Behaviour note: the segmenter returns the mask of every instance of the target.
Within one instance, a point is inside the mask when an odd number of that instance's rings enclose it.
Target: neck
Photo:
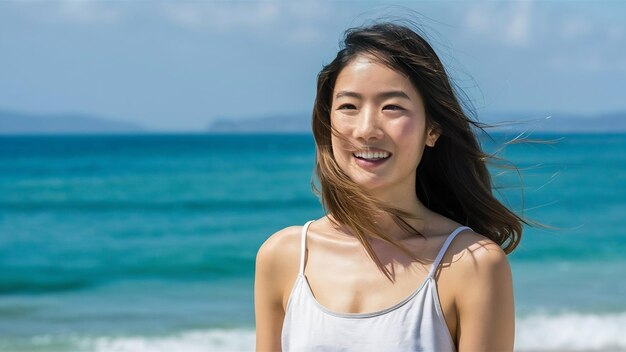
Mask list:
[[[410,217],[404,219],[408,224],[420,233],[424,232],[427,226],[426,217],[428,211],[430,211],[417,200],[415,203],[410,206],[401,206],[396,203],[386,203],[393,205],[394,208],[398,209],[410,214]],[[381,231],[399,239],[408,237],[408,235],[412,236],[414,235],[408,233],[394,220],[392,215],[386,212],[382,212],[375,216],[376,222]]]
[[[409,225],[419,233],[424,234],[428,232],[429,222],[433,219],[434,213],[421,203],[416,194],[414,183],[408,187],[404,183],[404,187],[400,187],[369,190],[370,195],[390,207],[407,213],[409,216],[403,218]],[[400,240],[415,236],[414,232],[408,232],[393,219],[393,216],[388,213],[382,211],[377,214],[373,214],[374,220],[380,231],[395,239]],[[333,227],[339,232],[353,237],[352,231],[343,224],[337,222],[332,214],[327,214],[327,218],[333,223]]]
[[[430,210],[425,206],[421,202],[418,198],[414,189],[408,190],[388,190],[373,192],[373,195],[382,202],[394,208],[409,213],[411,217],[403,219],[420,233],[425,233],[427,225],[426,219],[430,214]],[[386,233],[391,235],[399,239],[406,238],[408,234],[396,223],[390,214],[382,212],[376,216],[376,221],[380,229]]]

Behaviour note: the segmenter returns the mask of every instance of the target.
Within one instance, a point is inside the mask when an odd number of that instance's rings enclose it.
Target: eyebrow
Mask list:
[[[395,97],[404,99],[411,100],[408,95],[404,92],[400,90],[393,91],[389,91],[380,93],[376,95],[376,99],[386,99]],[[338,99],[342,97],[350,97],[358,99],[363,99],[362,95],[358,93],[350,91],[344,91],[340,91],[335,95],[335,99]]]

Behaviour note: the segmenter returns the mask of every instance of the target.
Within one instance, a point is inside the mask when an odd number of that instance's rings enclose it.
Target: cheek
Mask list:
[[[351,123],[347,120],[345,116],[335,116],[331,114],[330,122],[333,129],[340,134],[344,136],[348,136],[351,130]]]
[[[424,138],[425,133],[424,132],[423,122],[418,120],[414,118],[408,118],[404,119],[400,119],[394,122],[394,125],[388,130],[392,133],[395,140],[404,145],[417,145],[421,143]]]
[[[332,149],[336,159],[341,158],[345,151],[350,149],[350,144],[348,140],[349,132],[349,126],[340,119],[336,119],[331,116],[331,125],[335,131],[331,136]]]
[[[349,149],[345,140],[337,136],[333,135],[331,138],[332,149],[334,157],[338,161],[345,159],[344,155],[345,151]]]
[[[392,138],[396,141],[396,145],[402,153],[402,160],[412,167],[417,167],[423,151],[425,134],[422,124],[424,123],[413,119],[408,119],[404,121],[398,121],[397,125],[392,130],[394,134]]]

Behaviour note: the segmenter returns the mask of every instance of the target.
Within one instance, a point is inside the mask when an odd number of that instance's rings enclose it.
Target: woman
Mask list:
[[[272,235],[262,246],[257,255],[255,284],[256,344],[259,351],[512,351],[514,339],[514,306],[511,272],[506,256],[519,242],[524,220],[501,204],[492,194],[492,183],[484,161],[491,157],[482,152],[471,126],[482,128],[465,115],[442,64],[429,44],[408,27],[390,23],[348,30],[342,48],[335,59],[320,71],[313,114],[313,131],[317,147],[316,170],[321,189],[319,193],[327,215],[302,226],[288,227]]]

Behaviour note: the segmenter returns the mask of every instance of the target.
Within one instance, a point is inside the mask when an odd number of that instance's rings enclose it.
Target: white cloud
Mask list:
[[[181,2],[179,3],[170,2],[162,4],[161,11],[168,19],[181,26],[191,29],[209,29],[221,31],[226,31],[235,28],[257,28],[264,27],[276,21],[279,15],[279,11],[278,4],[274,2]]]
[[[118,21],[122,13],[109,2],[101,2],[81,0],[65,0],[60,2],[59,2],[55,12],[57,17],[74,22],[86,24],[99,23],[112,23]]]
[[[465,14],[465,23],[468,28],[476,34],[496,40],[510,46],[522,47],[528,45],[531,39],[533,24],[533,1],[523,1],[521,2],[509,2],[505,3],[487,2],[482,2],[470,7]]]
[[[306,43],[322,38],[319,21],[329,14],[328,6],[323,3],[311,1],[286,2],[273,0],[255,2],[184,2],[180,3],[170,2],[162,3],[159,10],[166,19],[177,25],[190,30],[207,30],[221,32],[226,32],[238,30],[243,30],[256,33],[266,31],[283,35],[285,39],[295,42]]]
[[[319,1],[295,1],[284,3],[286,15],[295,16],[300,20],[311,20],[315,21],[330,15],[330,9],[327,4]]]
[[[514,44],[519,45],[525,45],[529,43],[530,36],[531,8],[532,4],[529,0],[525,2],[520,2],[512,9],[513,13],[507,26],[504,26],[504,38]]]

